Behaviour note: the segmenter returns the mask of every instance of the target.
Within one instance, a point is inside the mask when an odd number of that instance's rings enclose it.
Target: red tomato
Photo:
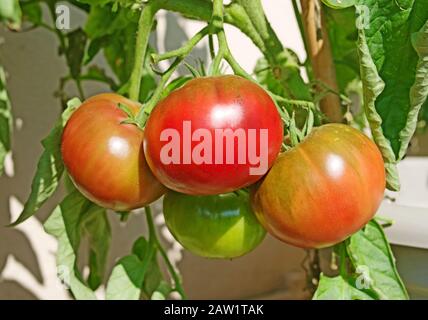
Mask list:
[[[263,89],[251,81],[235,76],[219,76],[193,79],[181,88],[173,92],[156,106],[150,116],[145,129],[145,151],[148,164],[157,178],[169,188],[182,193],[193,195],[208,195],[225,193],[245,187],[259,180],[272,165],[280,150],[283,138],[283,126],[274,102]]]
[[[121,123],[129,117],[123,110],[119,108],[118,104],[125,105],[136,114],[140,107],[138,103],[129,100],[119,95],[113,94],[101,94],[88,99],[73,113],[66,126],[63,133],[61,150],[64,163],[72,180],[79,191],[92,201],[104,207],[119,211],[125,211],[144,206],[154,201],[164,193],[165,189],[152,174],[146,162],[143,150],[143,131],[134,125]]]
[[[383,198],[385,183],[384,163],[380,152],[375,144],[366,136],[354,128],[340,124],[329,124],[315,129],[303,142],[294,148],[280,155],[266,177],[252,194],[252,206],[260,222],[272,235],[285,242],[299,247],[310,248],[320,248],[329,246],[344,240],[364,226],[375,214]]]

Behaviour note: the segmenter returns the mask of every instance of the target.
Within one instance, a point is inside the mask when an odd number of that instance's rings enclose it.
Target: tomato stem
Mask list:
[[[212,33],[216,33],[218,38],[218,51],[216,56],[215,56],[210,69],[210,75],[218,75],[220,72],[220,66],[223,59],[227,50],[227,47],[223,41],[223,43],[220,41],[219,34],[224,32],[223,26],[224,22],[224,9],[223,0],[213,0],[213,12],[210,24],[211,30],[212,28]]]
[[[136,120],[140,128],[144,128],[146,122],[148,117],[153,109],[159,101],[165,86],[171,77],[182,61],[184,57],[177,57],[176,59],[162,76],[159,82],[155,91],[150,99],[146,104],[139,112],[136,118]]]
[[[203,28],[197,33],[184,45],[181,48],[177,49],[161,54],[152,54],[151,57],[154,63],[157,64],[161,61],[176,57],[184,57],[188,55],[193,49],[209,32],[210,31],[208,26],[207,26]]]
[[[155,15],[160,8],[154,4],[154,2],[149,1],[144,7],[140,16],[138,27],[135,51],[134,58],[134,66],[131,74],[130,81],[129,97],[132,100],[138,101],[139,99],[141,82],[144,63],[144,61],[146,54],[150,35],[154,22]]]
[[[337,245],[339,256],[339,271],[341,276],[346,277],[347,277],[348,274],[347,265],[346,259],[347,255],[346,248],[346,244],[347,243],[343,242]]]
[[[165,263],[170,274],[174,281],[175,286],[174,291],[177,291],[183,299],[187,299],[186,295],[182,286],[180,276],[175,269],[168,256],[165,250],[161,244],[157,236],[155,227],[150,206],[146,206],[145,209],[146,215],[146,219],[149,230],[149,241],[150,247],[148,248],[153,248],[158,249]]]
[[[80,79],[75,79],[76,86],[78,90],[79,94],[80,97],[83,102],[85,100],[85,96],[81,81]]]

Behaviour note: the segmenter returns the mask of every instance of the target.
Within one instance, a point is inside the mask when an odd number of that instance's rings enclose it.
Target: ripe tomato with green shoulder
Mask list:
[[[228,75],[224,76],[196,78],[188,82],[182,87],[172,92],[155,107],[148,120],[145,131],[145,152],[148,163],[156,177],[167,187],[178,192],[193,195],[207,195],[227,193],[251,185],[262,177],[269,169],[280,152],[283,138],[283,125],[273,100],[259,85],[238,76]]]
[[[257,247],[265,237],[266,232],[257,220],[251,208],[248,194],[244,192],[205,196],[192,196],[170,191],[165,195],[163,206],[165,221],[167,226],[175,238],[185,248],[194,254],[204,257],[229,259],[239,257],[248,253]]]
[[[61,150],[63,161],[70,176],[77,189],[89,199],[98,205],[118,211],[126,211],[147,205],[160,197],[167,190],[152,174],[146,162],[143,150],[143,131],[133,124],[124,123],[128,118],[128,114],[121,108],[126,108],[128,112],[136,114],[140,108],[139,104],[117,94],[108,93],[94,96],[88,99],[72,114],[65,127],[62,135]]]
[[[360,229],[374,216],[383,198],[386,183],[384,164],[380,151],[370,139],[358,130],[346,125],[338,124],[329,124],[314,129],[302,143],[280,155],[268,174],[252,192],[252,206],[260,222],[272,235],[285,242],[302,248],[323,248],[342,241]]]

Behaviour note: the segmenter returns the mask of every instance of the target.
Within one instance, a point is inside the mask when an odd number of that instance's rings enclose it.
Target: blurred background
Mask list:
[[[0,299],[70,299],[68,292],[57,279],[55,260],[56,240],[44,232],[42,225],[56,204],[63,196],[63,190],[59,190],[37,214],[16,228],[3,227],[16,219],[30,191],[31,182],[42,148],[39,140],[45,137],[57,119],[61,111],[60,101],[54,94],[58,87],[58,78],[68,73],[63,58],[58,56],[58,42],[53,33],[40,29],[16,33],[0,29],[0,62],[8,73],[7,83],[15,119],[15,132],[13,138],[13,152],[7,159],[5,175],[0,178]],[[307,280],[306,262],[308,258],[306,251],[286,245],[268,236],[261,246],[247,256],[231,261],[218,261],[199,258],[183,250],[173,240],[163,225],[161,201],[155,205],[156,221],[170,256],[181,271],[186,292],[191,299],[234,299],[243,298],[308,299],[311,285]],[[399,168],[402,181],[402,192],[393,194],[389,193],[378,214],[395,220],[395,224],[387,230],[397,261],[399,270],[412,298],[428,298],[428,194],[428,136],[422,129],[412,141],[409,155],[401,164]],[[297,53],[301,62],[307,58],[290,1],[264,0],[265,11],[272,25],[283,43]],[[202,27],[201,23],[183,19],[171,13],[159,12],[157,34],[150,40],[160,53],[177,48]],[[145,231],[143,215],[137,213],[131,216],[126,225],[121,224],[118,216],[113,213],[109,215],[112,228],[112,245],[110,250],[108,274],[119,257],[130,250],[134,241]],[[255,46],[234,27],[225,26],[232,52],[247,71],[252,71],[261,54]],[[202,41],[193,52],[191,58],[208,60],[208,44]],[[106,91],[106,87],[96,83],[85,83],[85,92],[87,96]],[[329,269],[331,253],[327,250],[321,252],[320,261],[325,271]],[[81,24],[83,18],[79,12],[71,8],[71,27]],[[106,64],[99,55],[98,63]],[[102,287],[98,293],[101,298],[104,292]]]

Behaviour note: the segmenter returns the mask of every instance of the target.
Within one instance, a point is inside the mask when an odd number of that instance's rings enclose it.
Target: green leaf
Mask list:
[[[13,29],[19,29],[21,25],[21,20],[22,14],[21,9],[19,4],[19,0],[1,0],[0,3],[0,22],[4,22],[9,25],[7,26]]]
[[[114,268],[107,284],[106,298],[110,300],[120,300],[124,299],[131,300],[136,300],[142,297],[150,298],[156,290],[158,290],[162,282],[162,275],[157,260],[155,244],[148,242],[143,236],[135,241],[132,250],[132,254],[122,258]]]
[[[4,69],[0,65],[0,176],[2,175],[4,167],[4,163],[6,155],[11,149],[11,137],[13,125],[12,116],[11,105],[10,101],[6,87],[6,79]]]
[[[271,26],[267,18],[264,13],[262,0],[236,0],[235,2],[243,8],[248,18],[248,22],[244,19],[244,23],[248,23],[255,29],[257,36],[252,36],[253,42],[257,37],[257,42],[259,41],[258,36],[262,42],[262,46],[258,45],[261,49],[270,66],[271,71],[286,93],[285,97],[304,100],[311,100],[312,97],[309,86],[305,83],[301,76],[299,62],[294,53],[290,50],[284,48]],[[243,29],[249,28],[244,25],[239,27]]]
[[[412,35],[412,45],[418,54],[419,58],[416,71],[415,81],[410,91],[410,109],[407,120],[407,123],[404,129],[400,132],[401,146],[399,153],[399,159],[402,159],[406,155],[407,147],[416,129],[417,125],[418,115],[423,105],[427,102],[428,92],[428,19],[427,21],[420,31]]]
[[[36,2],[21,2],[22,13],[23,19],[24,20],[31,22],[32,24],[36,26],[41,24],[43,19],[42,16],[42,9],[40,3]]]
[[[85,25],[84,30],[90,39],[95,39],[103,37],[109,35],[113,35],[120,31],[126,29],[129,24],[137,23],[138,16],[130,10],[126,9],[120,9],[116,12],[113,11],[111,6],[102,6],[91,3],[91,10]]]
[[[356,288],[348,282],[341,276],[337,276],[333,278],[327,277],[322,274],[321,275],[318,287],[313,297],[313,300],[373,300],[369,295],[362,291]]]
[[[54,128],[46,138],[42,142],[44,149],[38,163],[36,173],[32,182],[30,195],[24,206],[23,210],[18,218],[11,226],[14,226],[24,221],[30,217],[44,204],[46,200],[50,198],[57,188],[64,169],[64,167],[61,156],[61,138],[63,129],[68,119],[81,103],[77,98],[69,100],[67,109],[63,113]]]
[[[164,281],[161,281],[161,282],[151,296],[151,300],[166,300],[169,294],[173,291],[170,285]]]
[[[305,122],[305,124],[302,130],[302,133],[303,137],[304,137],[310,134],[314,126],[315,121],[314,112],[313,113],[312,109],[308,109],[308,116]]]
[[[147,241],[144,237],[139,237],[134,243],[132,249],[132,254],[136,255],[140,260],[143,260],[145,255],[147,252],[149,245]]]
[[[82,234],[82,226],[86,219],[98,215],[102,215],[105,210],[93,204],[77,191],[74,192],[65,197],[65,198],[55,209],[44,225],[45,231],[58,239],[57,264],[60,279],[69,287],[76,299],[81,300],[91,300],[96,298],[92,290],[85,284],[81,275],[77,267],[77,259],[78,251]]]
[[[257,62],[254,72],[256,76],[257,81],[271,92],[284,97],[288,95],[285,89],[282,85],[280,81],[276,78],[272,71],[266,58],[260,58]]]
[[[86,217],[84,227],[86,232],[85,233],[89,239],[89,246],[90,250],[89,257],[89,261],[90,273],[88,279],[89,287],[94,290],[98,288],[104,279],[108,254],[111,238],[111,230],[105,209],[103,212],[95,212],[95,214],[89,215]]]
[[[110,66],[119,79],[121,83],[126,82],[129,78],[131,73],[134,60],[135,37],[136,31],[137,30],[136,25],[129,25],[126,29],[112,37],[110,39],[108,46],[104,47],[104,53],[107,60]]]
[[[156,255],[154,255],[151,261],[148,265],[143,284],[143,287],[142,287],[145,297],[150,298],[154,292],[158,289],[160,284],[161,284],[163,277],[163,275],[161,271],[157,260]]]
[[[135,255],[130,255],[122,258],[114,268],[107,285],[106,294],[106,300],[139,300],[141,293],[141,288],[144,278],[144,273],[145,273],[143,264],[139,258]]]
[[[382,154],[384,159],[387,176],[387,187],[392,190],[399,190],[400,187],[396,159],[388,139],[384,136],[382,126],[383,121],[381,117],[377,112],[375,105],[376,100],[384,89],[386,85],[377,72],[376,67],[370,54],[369,49],[366,43],[364,33],[361,29],[359,32],[359,50],[361,73],[363,86],[364,104],[365,113],[370,124],[372,135]]]
[[[115,12],[110,4],[105,6],[91,6],[91,10],[84,29],[91,41],[88,48],[85,59],[85,63],[91,60],[96,53],[102,48],[107,61],[115,74],[116,74],[122,84],[128,80],[133,66],[135,42],[135,36],[137,29],[139,14],[128,8],[121,7]]]
[[[104,69],[103,69],[96,65],[93,65],[88,68],[86,73],[82,75],[78,76],[80,80],[93,81],[103,82],[108,84],[113,91],[117,91],[118,87],[114,80],[107,75]]]
[[[428,124],[428,99],[427,99],[422,107],[420,118],[420,120],[425,121],[424,126],[424,128],[426,128]]]
[[[109,3],[119,1],[117,0],[78,0],[79,2],[88,4],[92,6],[104,6],[104,5]]]
[[[357,0],[322,0],[323,3],[332,8],[337,9],[341,9],[353,6],[356,4]]]
[[[83,60],[83,64],[86,65],[90,63],[103,47],[107,45],[109,41],[110,36],[106,36],[102,37],[96,38],[90,41],[89,40],[89,45],[87,46]]]
[[[386,238],[382,228],[375,220],[371,220],[365,227],[350,238],[347,247],[347,251],[352,263],[357,271],[361,270],[365,272],[369,280],[370,288],[375,292],[379,299],[408,299],[408,294],[397,271],[394,258],[389,244]]]
[[[159,265],[157,261],[156,254],[154,254],[151,259],[148,265],[143,284],[142,288],[143,292],[147,298],[150,298],[155,290],[157,290],[162,280],[162,274],[160,270]],[[138,257],[139,257],[140,261],[144,262],[148,254],[150,246],[151,246],[144,237],[140,237],[140,238],[136,240],[134,244],[132,249],[132,253]]]
[[[428,93],[426,89],[428,73],[426,71],[426,35],[428,16],[428,7],[425,0],[403,0],[399,2],[387,0],[359,0],[358,10],[361,17],[371,18],[366,25],[367,29],[360,28],[358,42],[364,90],[366,114],[372,129],[373,135],[381,150],[386,164],[388,187],[393,190],[399,190],[398,176],[395,165],[405,154],[410,140],[414,133],[418,112]]]
[[[355,8],[351,7],[343,10],[337,10],[324,7],[324,13],[331,45],[332,53],[335,65],[337,80],[340,92],[344,93],[349,84],[354,80],[360,78],[360,70],[358,54],[356,43],[358,36],[358,32],[356,26],[356,17]]]
[[[80,27],[75,30],[70,32],[66,34],[67,43],[65,55],[66,55],[68,65],[70,69],[71,76],[75,79],[77,79],[81,72],[81,68],[83,63],[83,61],[85,54],[87,37],[85,33]]]

